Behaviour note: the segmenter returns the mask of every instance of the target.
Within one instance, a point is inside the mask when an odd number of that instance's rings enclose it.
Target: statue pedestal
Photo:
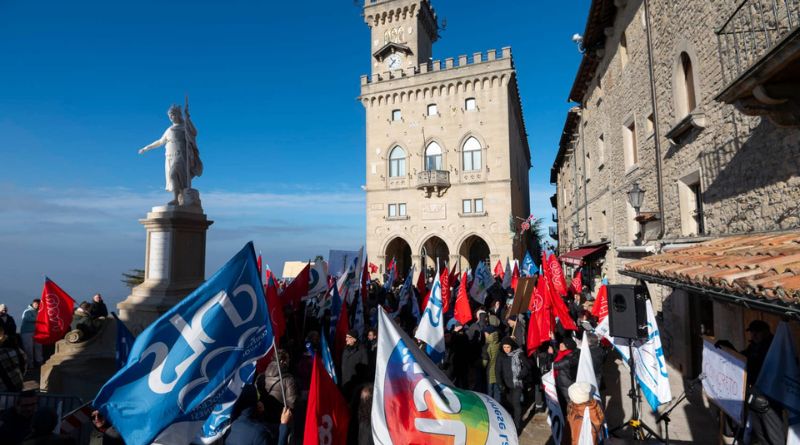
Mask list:
[[[144,225],[147,231],[145,267],[145,281],[140,285],[133,288],[130,296],[118,305],[119,317],[134,335],[138,335],[150,324],[203,283],[205,276],[206,231],[213,222],[208,219],[199,205],[178,206],[168,205],[153,208],[140,223]]]
[[[116,322],[112,317],[97,319],[98,332],[85,341],[74,342],[69,341],[71,332],[66,339],[57,341],[55,353],[42,367],[40,371],[40,386],[41,390],[52,393],[74,395],[85,401],[92,400],[100,389],[117,371],[115,360],[116,344]]]

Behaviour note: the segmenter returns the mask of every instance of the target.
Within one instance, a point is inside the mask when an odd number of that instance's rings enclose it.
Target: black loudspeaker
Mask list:
[[[607,285],[609,314],[609,332],[612,337],[631,339],[642,339],[647,337],[647,320],[645,303],[648,296],[647,288],[642,285]]]

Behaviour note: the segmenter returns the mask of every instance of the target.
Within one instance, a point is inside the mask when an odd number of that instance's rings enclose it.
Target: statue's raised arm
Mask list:
[[[187,102],[186,116],[184,120],[180,106],[174,105],[169,109],[167,113],[172,125],[168,127],[161,138],[140,149],[139,154],[165,145],[165,170],[166,190],[173,193],[174,198],[168,205],[188,205],[199,204],[199,193],[190,187],[192,178],[201,175],[203,167],[200,160],[196,140],[197,131],[189,118]]]

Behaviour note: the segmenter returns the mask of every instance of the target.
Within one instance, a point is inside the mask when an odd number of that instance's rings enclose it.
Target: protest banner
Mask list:
[[[703,390],[710,400],[733,419],[740,426],[743,422],[743,417],[747,375],[746,370],[746,358],[732,349],[724,347],[716,347],[714,339],[707,337],[703,340],[702,373],[706,376],[702,381]]]

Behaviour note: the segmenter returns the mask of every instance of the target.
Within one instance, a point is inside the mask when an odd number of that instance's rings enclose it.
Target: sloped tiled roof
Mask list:
[[[800,304],[800,231],[734,236],[715,239],[694,246],[644,258],[626,265],[624,270],[651,276],[669,279],[701,287],[721,289],[732,293],[770,300],[779,300],[788,304]]]

